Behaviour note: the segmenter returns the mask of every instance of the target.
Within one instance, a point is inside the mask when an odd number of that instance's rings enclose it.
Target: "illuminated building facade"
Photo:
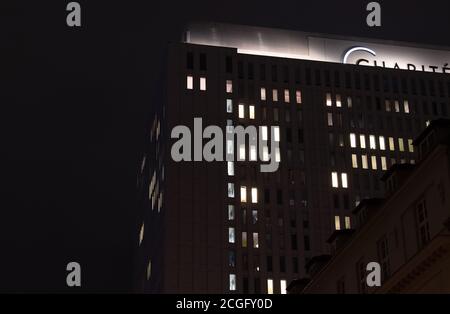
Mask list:
[[[416,155],[412,142],[430,120],[448,116],[450,87],[447,63],[450,59],[450,49],[306,33],[253,27],[216,24],[192,24],[187,29],[181,42],[169,44],[166,80],[159,106],[155,106],[149,143],[139,173],[138,183],[143,209],[141,220],[137,225],[137,289],[154,292],[229,293],[285,293],[288,282],[305,275],[305,265],[312,257],[329,252],[327,239],[334,230],[351,229],[353,223],[352,210],[363,198],[382,196],[385,190],[379,180],[392,164],[415,163]],[[233,125],[278,126],[280,133],[280,167],[276,173],[261,173],[257,162],[251,161],[252,148],[235,147],[234,151],[247,157],[247,162],[174,162],[171,157],[171,130],[179,124],[192,128],[195,117],[202,117],[204,125]]]

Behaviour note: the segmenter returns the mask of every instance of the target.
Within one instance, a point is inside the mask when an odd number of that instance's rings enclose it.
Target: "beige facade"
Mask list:
[[[398,165],[390,169],[383,178],[386,184],[387,196],[384,200],[380,199],[364,200],[354,211],[359,224],[357,230],[342,244],[337,243],[340,238],[339,232],[334,235],[335,253],[329,262],[317,273],[312,278],[303,290],[303,293],[450,293],[450,169],[449,164],[450,154],[448,138],[450,132],[448,120],[433,121],[416,142],[421,160],[417,165]],[[381,287],[368,287],[366,281],[366,265],[371,262],[376,262],[381,265],[382,273]]]

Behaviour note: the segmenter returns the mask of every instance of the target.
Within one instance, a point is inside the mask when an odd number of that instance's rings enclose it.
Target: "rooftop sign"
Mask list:
[[[340,37],[336,36],[312,34],[303,32],[236,25],[220,24],[191,24],[188,28],[186,33],[185,42],[189,43],[225,47],[236,48],[239,53],[257,55],[318,61],[381,67],[396,69],[441,73],[450,73],[450,48],[445,49],[438,47],[429,48],[422,45],[405,43],[396,43],[387,41]]]

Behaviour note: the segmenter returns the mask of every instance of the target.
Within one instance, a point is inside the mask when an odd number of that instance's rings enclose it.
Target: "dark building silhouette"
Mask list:
[[[333,245],[326,243],[333,231],[351,230],[355,222],[351,210],[365,198],[383,197],[385,190],[380,180],[394,164],[414,164],[418,157],[412,141],[432,119],[448,116],[450,87],[449,70],[442,67],[450,58],[450,49],[367,39],[350,38],[253,27],[216,24],[191,24],[181,41],[168,46],[167,69],[160,97],[155,98],[155,108],[147,151],[139,171],[138,186],[143,208],[141,220],[136,228],[137,262],[136,289],[153,292],[230,293],[284,293],[291,280],[305,277],[305,267],[313,257],[331,253]],[[276,173],[260,173],[260,162],[251,161],[252,147],[245,147],[246,162],[176,162],[171,158],[172,130],[176,125],[185,125],[192,131],[195,117],[202,117],[203,127],[214,125],[221,126],[225,134],[227,125],[278,126],[280,133],[280,167]],[[234,152],[240,154],[242,148],[234,146]]]

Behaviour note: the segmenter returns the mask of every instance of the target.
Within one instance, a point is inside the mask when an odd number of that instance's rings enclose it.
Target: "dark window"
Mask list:
[[[298,246],[297,241],[297,236],[296,234],[292,234],[291,237],[291,246],[292,250],[297,250]]]
[[[277,67],[276,65],[272,65],[271,73],[272,77],[272,81],[275,82],[279,81],[278,80]]]
[[[253,80],[254,78],[254,67],[252,63],[249,63],[248,66],[248,78],[249,80]]]
[[[295,82],[296,84],[300,84],[301,82],[301,72],[299,67],[295,68]]]
[[[293,273],[298,273],[299,268],[298,265],[298,259],[297,257],[293,257],[293,261],[292,259],[293,265]]]
[[[320,70],[318,69],[316,69],[315,72],[315,82],[316,86],[318,86],[322,85],[321,74]]]
[[[260,280],[259,278],[255,278],[254,281],[254,290],[255,294],[260,294],[261,292],[261,285]]]
[[[287,128],[286,131],[286,139],[287,143],[292,143],[292,132],[291,128]]]
[[[243,63],[244,62],[240,61],[238,63],[238,77],[239,79],[243,79],[244,77],[244,72]]]
[[[429,81],[429,89],[430,95],[434,97],[435,95],[435,86],[434,81]]]
[[[309,236],[304,236],[304,247],[305,251],[309,251],[310,249],[310,241]]]
[[[355,73],[355,88],[358,90],[362,89],[361,88],[361,82],[360,73]]]
[[[309,85],[311,85],[311,72],[310,68],[306,68],[305,73],[306,84]]]
[[[351,76],[350,72],[345,72],[345,80],[346,88],[350,89],[352,87],[351,80]]]
[[[249,292],[249,285],[248,278],[244,277],[243,280],[243,292],[244,294],[248,294]]]
[[[333,204],[335,209],[339,209],[340,207],[339,200],[339,196],[338,194],[334,194],[333,197]]]
[[[265,189],[264,192],[264,200],[265,204],[269,204],[270,202],[270,189]]]
[[[186,63],[187,69],[192,70],[193,70],[194,66],[194,57],[192,52],[188,52],[187,55]]]
[[[277,193],[277,204],[280,205],[283,203],[282,194],[282,190],[279,190],[278,188]]]
[[[298,142],[299,144],[303,144],[304,142],[304,134],[303,129],[298,129]]]
[[[284,273],[285,271],[286,273],[286,261],[284,256],[280,256],[280,272]]]
[[[328,87],[330,87],[331,81],[330,77],[330,73],[329,70],[325,70],[325,85]]]
[[[370,86],[371,87],[369,74],[365,73],[364,76],[364,82],[365,88],[366,90],[370,90]]]
[[[392,79],[393,87],[393,89],[394,93],[398,93],[399,91],[398,79],[396,77]]]
[[[289,70],[287,66],[284,66],[283,69],[283,75],[284,83],[288,83],[289,81]]]
[[[200,70],[202,71],[206,71],[207,69],[207,67],[206,54],[202,53],[200,55]]]
[[[226,72],[228,73],[232,73],[233,67],[232,62],[232,58],[231,56],[227,56],[226,59]]]
[[[273,270],[272,256],[267,256],[267,272],[272,272]]]
[[[378,91],[376,92],[380,91],[380,79],[378,75],[374,75],[373,77],[374,81],[375,91]]]
[[[334,85],[336,88],[340,88],[340,75],[339,71],[335,71],[334,76]]]
[[[260,67],[260,80],[265,81],[266,79],[266,68],[265,64],[261,64]]]

